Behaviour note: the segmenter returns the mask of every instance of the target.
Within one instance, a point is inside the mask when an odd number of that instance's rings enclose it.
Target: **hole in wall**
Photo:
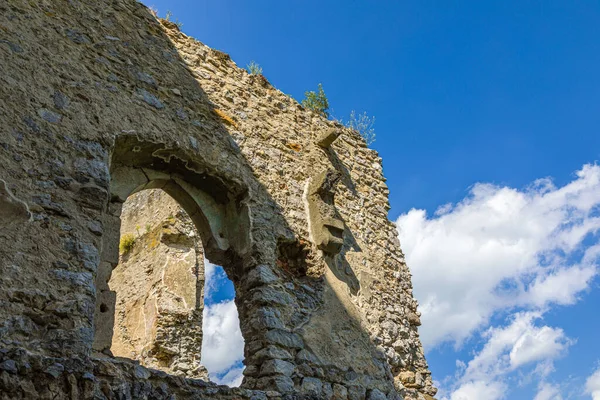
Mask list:
[[[239,318],[235,300],[235,289],[233,283],[228,277],[223,267],[211,263],[205,259],[205,271],[206,281],[204,293],[203,335],[202,354],[202,364],[206,366],[211,380],[217,383],[234,387],[240,386],[242,382],[244,366],[244,340],[241,332]]]
[[[101,290],[98,301],[101,315],[97,314],[96,335],[105,336],[96,341],[105,343],[104,354],[132,359],[147,367],[159,369],[171,374],[204,379],[210,378],[218,383],[239,386],[243,367],[243,340],[240,329],[233,286],[222,268],[205,261],[201,240],[189,216],[173,198],[160,189],[141,191],[130,196],[122,206],[121,219],[119,264],[112,270],[105,291]]]

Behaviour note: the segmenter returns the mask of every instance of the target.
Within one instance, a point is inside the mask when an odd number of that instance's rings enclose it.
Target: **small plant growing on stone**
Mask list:
[[[145,231],[147,235],[151,230],[151,224],[149,223],[147,223],[145,227]]]
[[[325,118],[329,118],[329,104],[321,83],[319,83],[318,87],[317,92],[313,91],[309,91],[305,92],[306,99],[302,100],[302,104],[304,107],[314,111]]]
[[[261,75],[263,71],[262,67],[257,63],[255,61],[251,61],[247,66],[247,68],[250,74],[253,75]]]
[[[158,10],[153,6],[148,7],[149,10],[152,15],[156,18],[158,18]]]
[[[369,117],[365,111],[361,114],[357,114],[354,110],[351,111],[349,121],[345,125],[350,128],[356,130],[364,139],[367,145],[371,145],[376,139],[376,135],[373,126],[375,122],[375,117]]]
[[[121,254],[125,254],[132,250],[134,246],[136,240],[134,235],[129,233],[125,233],[127,234],[122,235],[120,239],[119,248]]]
[[[171,21],[171,17],[174,15],[172,13],[169,9],[166,13],[165,18],[165,20],[173,23],[181,30],[183,23],[176,19],[172,21]]]

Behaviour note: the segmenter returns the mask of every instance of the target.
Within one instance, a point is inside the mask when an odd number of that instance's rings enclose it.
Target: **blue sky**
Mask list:
[[[182,1],[145,0],[163,16],[168,9],[183,25],[183,31],[212,47],[227,52],[240,67],[256,60],[273,86],[301,101],[304,92],[322,83],[335,117],[346,119],[352,109],[376,116],[377,141],[372,146],[381,154],[391,193],[390,219],[399,223],[401,241],[415,280],[415,291],[424,312],[422,332],[430,366],[442,390],[439,397],[455,400],[476,398],[546,399],[589,398],[597,386],[600,399],[600,375],[593,375],[600,359],[600,345],[597,340],[600,323],[595,310],[600,298],[596,276],[600,192],[596,162],[600,156],[600,3],[577,1],[436,1],[371,2],[363,1]],[[425,323],[447,306],[456,313],[435,336]],[[426,275],[446,271],[449,282],[429,281]],[[486,354],[506,363],[485,364]],[[449,247],[452,238],[461,238],[458,246]],[[474,296],[468,300],[452,293],[456,292]],[[465,318],[460,328],[451,324]],[[535,355],[522,349],[539,349]]]

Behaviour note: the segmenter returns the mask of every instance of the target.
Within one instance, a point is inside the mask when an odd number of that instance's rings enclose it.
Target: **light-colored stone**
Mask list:
[[[121,252],[119,262],[107,284],[114,299],[105,303],[113,311],[102,313],[114,316],[114,324],[99,323],[97,328],[113,329],[111,351],[114,355],[139,360],[145,366],[173,373],[180,372],[189,377],[207,377],[206,371],[200,364],[202,341],[202,323],[204,270],[202,249],[190,218],[174,199],[161,190],[153,189],[139,192],[131,196],[123,205],[121,217],[121,235],[131,235],[134,239],[133,247],[128,252]]]

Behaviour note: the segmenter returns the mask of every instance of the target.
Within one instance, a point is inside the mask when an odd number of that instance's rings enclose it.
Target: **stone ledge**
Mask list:
[[[283,394],[275,391],[232,388],[199,379],[193,379],[168,374],[163,371],[147,368],[132,360],[117,358],[76,357],[66,358],[51,357],[32,353],[22,348],[2,348],[0,352],[0,399],[83,399],[105,400],[138,399],[168,400],[181,399],[256,400],[322,400],[324,395],[328,398],[337,399],[375,399],[381,392],[377,390],[367,390],[363,387],[355,386],[348,388],[338,384],[333,384],[333,390],[321,391],[317,386],[322,382],[315,378],[304,378],[302,386],[298,391],[292,389],[293,382],[285,376],[277,376],[288,379],[291,392]],[[387,395],[387,399],[402,400],[396,393]]]
[[[311,397],[284,396],[277,392],[250,390],[242,388],[231,388],[202,380],[185,378],[179,376],[169,375],[162,371],[146,368],[132,361],[118,359],[82,358],[58,358],[33,354],[21,348],[0,349],[0,399],[108,399],[178,399],[182,398],[199,399],[208,397],[216,399],[247,399],[251,400],[306,399]]]

